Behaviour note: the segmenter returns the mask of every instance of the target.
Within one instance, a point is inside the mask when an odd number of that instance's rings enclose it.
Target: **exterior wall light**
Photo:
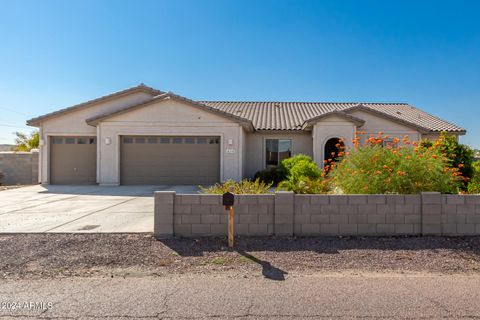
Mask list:
[[[106,145],[110,145],[111,143],[111,138],[105,138],[105,143]]]

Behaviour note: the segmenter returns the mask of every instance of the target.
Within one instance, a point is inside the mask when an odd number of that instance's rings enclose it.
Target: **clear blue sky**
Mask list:
[[[468,129],[464,142],[480,149],[480,1],[366,1],[356,0],[278,1],[106,1],[41,1],[1,0],[0,5],[0,143],[12,143],[14,130],[30,130],[23,125],[26,119],[141,83],[196,99],[407,102]]]

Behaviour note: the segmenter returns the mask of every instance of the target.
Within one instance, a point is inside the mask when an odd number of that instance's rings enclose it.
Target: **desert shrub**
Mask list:
[[[385,147],[379,144],[367,144],[361,147],[357,147],[349,152],[331,171],[329,175],[333,183],[345,193],[356,194],[379,194],[392,193],[413,194],[425,191],[435,191],[445,193],[457,193],[459,185],[458,169],[449,167],[439,151],[435,148],[403,147],[398,145]]]
[[[314,179],[319,178],[321,175],[321,171],[318,167],[317,164],[312,161],[307,161],[303,160],[296,163],[289,171],[287,175],[287,180],[290,180],[297,181],[303,178],[307,178]]]
[[[328,191],[327,182],[321,176],[322,172],[311,158],[305,155],[296,155],[298,156],[283,160],[281,165],[286,174],[286,179],[280,182],[278,186],[278,190],[284,190],[293,191],[296,193],[325,193]]]
[[[279,190],[285,190],[292,191],[297,194],[324,194],[329,192],[330,188],[327,180],[321,177],[313,178],[306,177],[302,177],[297,180],[286,180],[282,182],[279,186]]]
[[[457,139],[454,135],[449,135],[445,132],[442,132],[438,140],[432,141],[425,140],[421,142],[420,146],[424,148],[433,148],[438,150],[446,159],[447,164],[452,168],[458,168],[463,178],[460,186],[462,190],[466,190],[474,172],[473,164],[474,154],[473,150],[468,146],[458,143]]]
[[[480,194],[480,161],[475,161],[477,162],[474,162],[472,167],[473,171],[472,177],[467,187],[468,193],[473,194]]]
[[[263,182],[268,184],[269,183],[273,183],[271,184],[276,185],[286,178],[286,175],[284,170],[280,167],[273,167],[271,168],[259,171],[255,174],[254,179],[254,180],[258,179]]]
[[[209,194],[222,194],[226,192],[231,192],[235,194],[263,194],[270,193],[269,189],[272,187],[272,183],[265,183],[257,179],[253,180],[245,179],[239,182],[230,179],[223,183],[218,183],[214,185],[207,188],[199,187],[202,193]]]
[[[296,165],[301,162],[309,162],[313,163],[313,162],[312,158],[306,155],[302,154],[298,154],[293,157],[285,159],[281,162],[280,166],[280,170],[282,170],[287,177],[291,169]]]

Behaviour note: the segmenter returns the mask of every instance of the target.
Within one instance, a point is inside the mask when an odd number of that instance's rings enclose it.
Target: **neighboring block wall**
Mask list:
[[[480,195],[442,195],[438,193],[424,193],[420,195],[295,195],[290,192],[281,192],[270,195],[235,195],[235,235],[283,235],[287,236],[332,235],[466,235],[480,234]],[[221,195],[177,195],[173,192],[155,192],[155,236],[160,237],[176,236],[193,237],[226,235],[228,213],[221,204]]]
[[[4,178],[0,180],[0,183],[4,185],[22,185],[37,184],[39,181],[38,173],[39,165],[39,152],[0,152],[0,172],[4,174]]]

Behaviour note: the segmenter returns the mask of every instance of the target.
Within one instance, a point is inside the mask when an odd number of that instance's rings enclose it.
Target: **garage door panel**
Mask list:
[[[64,137],[59,136],[50,138],[50,184],[96,184],[96,137]]]
[[[121,155],[121,184],[169,184],[202,185],[217,183],[220,178],[220,156],[219,137],[167,137],[163,136],[151,137],[127,136],[122,138]],[[153,143],[144,143],[149,141]]]

